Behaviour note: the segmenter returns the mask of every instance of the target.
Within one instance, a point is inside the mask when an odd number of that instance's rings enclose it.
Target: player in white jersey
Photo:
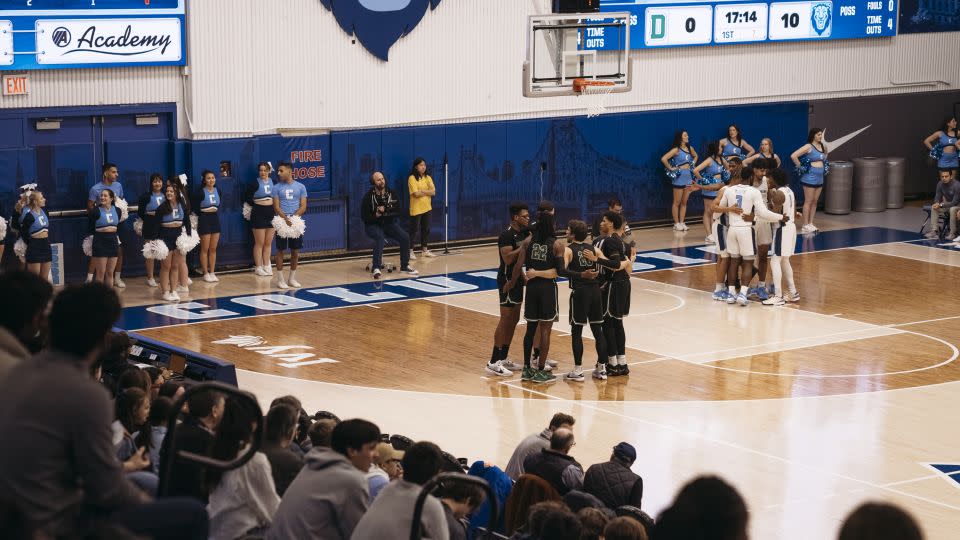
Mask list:
[[[712,235],[716,242],[717,250],[716,277],[715,288],[712,298],[718,301],[725,301],[729,298],[725,284],[731,261],[727,248],[727,231],[729,230],[727,212],[743,212],[739,207],[722,208],[719,204],[726,189],[739,184],[741,179],[739,169],[732,171],[726,184],[716,192],[716,196],[709,205],[713,212],[712,229]]]
[[[770,178],[776,188],[771,191],[770,199],[773,204],[774,211],[780,211],[786,220],[777,226],[774,235],[771,265],[775,295],[761,302],[765,305],[779,306],[787,302],[798,302],[800,297],[795,284],[790,258],[794,253],[796,245],[797,233],[795,222],[796,216],[796,200],[795,195],[788,185],[786,175],[782,170],[776,169],[770,172]],[[782,288],[782,277],[787,279],[787,293]]]
[[[755,268],[757,272],[758,286],[749,288],[747,294],[749,298],[762,301],[768,298],[766,287],[766,282],[768,266],[768,255],[773,236],[773,224],[761,219],[756,219],[753,224],[756,232],[757,255]],[[764,204],[769,208],[768,192],[769,188],[769,171],[776,168],[775,161],[764,158],[760,158],[753,161],[754,175],[752,185],[759,190]]]
[[[753,261],[756,255],[756,239],[752,223],[756,217],[771,222],[784,220],[783,216],[770,211],[764,203],[759,190],[750,184],[753,172],[751,167],[745,167],[741,173],[742,183],[725,189],[719,204],[721,209],[739,208],[743,213],[729,212],[727,216],[730,228],[727,234],[727,251],[731,257],[743,257],[740,266],[740,292],[736,291],[735,283],[736,271],[731,267],[727,283],[729,296],[726,303],[738,303],[742,306],[748,305],[747,290],[752,277]]]

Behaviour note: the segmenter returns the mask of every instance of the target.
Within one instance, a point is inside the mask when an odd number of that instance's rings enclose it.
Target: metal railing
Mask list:
[[[159,479],[158,496],[166,496],[175,465],[178,460],[200,464],[206,467],[224,471],[239,468],[252,458],[260,448],[263,418],[262,410],[253,394],[229,385],[217,382],[207,382],[187,387],[183,395],[174,402],[168,419],[168,431],[162,444],[160,455],[166,458],[161,460]],[[175,434],[178,420],[182,414],[183,406],[191,396],[203,391],[214,391],[236,398],[251,411],[256,413],[253,418],[255,425],[252,439],[245,452],[230,460],[218,460],[205,455],[177,449]]]
[[[490,532],[495,529],[498,517],[498,505],[494,491],[486,481],[480,478],[460,473],[442,473],[437,475],[423,485],[422,489],[416,501],[410,535],[410,540],[421,540],[421,521],[424,505],[428,496],[438,489],[455,482],[462,482],[474,484],[481,487],[485,491],[487,499],[490,503],[490,514],[486,528],[477,539],[490,538],[496,538],[495,533]]]

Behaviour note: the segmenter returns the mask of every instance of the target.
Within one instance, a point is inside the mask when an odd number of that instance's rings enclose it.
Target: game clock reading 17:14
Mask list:
[[[811,0],[756,3],[695,3],[652,5],[655,0],[625,6],[623,0],[601,0],[601,11],[627,11],[631,13],[631,35],[642,33],[643,39],[631,39],[632,48],[742,43],[772,41],[865,38],[897,35],[896,22],[898,14],[898,0]]]

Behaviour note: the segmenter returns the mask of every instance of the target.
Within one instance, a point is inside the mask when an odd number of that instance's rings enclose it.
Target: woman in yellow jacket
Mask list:
[[[430,228],[430,220],[432,207],[431,200],[436,191],[432,178],[426,174],[426,164],[423,158],[418,157],[414,161],[408,181],[408,185],[410,196],[410,216],[409,231],[411,251],[410,260],[416,259],[413,253],[414,239],[419,228],[422,250],[422,256],[431,257],[437,256],[428,250],[428,239]]]

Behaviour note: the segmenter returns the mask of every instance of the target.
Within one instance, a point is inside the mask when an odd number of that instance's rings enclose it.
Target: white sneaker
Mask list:
[[[684,223],[680,223],[680,230],[684,231],[688,231],[689,229],[689,227]]]
[[[707,236],[706,235],[705,242],[708,244],[715,244],[716,242],[713,235],[712,234]]]
[[[381,270],[379,268],[375,269],[374,268],[372,275],[373,275],[373,279],[378,280],[382,278],[382,274]]]
[[[607,380],[608,376],[607,377],[606,367],[604,364],[600,364],[596,364],[592,375],[594,379],[603,380]]]
[[[207,273],[203,275],[203,280],[208,283],[211,283],[215,281],[212,276],[211,274]]]
[[[172,293],[173,292],[164,292],[161,296],[162,300],[169,302],[173,302],[176,301]]]
[[[269,276],[273,276],[274,274],[273,268],[272,265],[270,265],[264,267],[265,274]]]
[[[147,284],[149,287],[154,288],[158,287],[158,284],[154,278],[151,278],[147,280]]]
[[[801,227],[801,233],[806,234],[810,234],[814,232],[810,224],[806,224]]]
[[[683,230],[680,223],[674,223],[673,228],[674,231],[681,231]]]
[[[422,251],[422,256],[424,256],[430,258],[436,258],[434,257],[438,256],[431,251],[426,249]]]
[[[820,231],[819,230],[813,223],[809,224],[812,231],[816,232]]]
[[[557,361],[548,359],[545,364],[551,368],[559,366]]]
[[[213,273],[211,273],[209,274],[212,282],[219,282],[219,278]]]
[[[411,249],[409,256],[409,260],[414,261],[412,260],[417,260],[417,258],[412,250]]]
[[[189,290],[187,286],[181,286],[183,285],[176,287],[175,293],[181,293],[188,294]]]
[[[557,365],[551,365],[549,361],[545,363],[542,371],[548,372],[552,372],[556,366]]]
[[[785,305],[784,299],[780,296],[774,296],[762,301],[762,304],[768,306],[780,306]]]
[[[288,289],[289,285],[285,282],[282,276],[278,279],[277,287],[281,289]]]
[[[960,242],[960,235],[959,235],[952,239],[952,242]]]
[[[267,276],[269,275],[265,268],[262,266],[257,266],[255,272],[257,276]]]
[[[800,296],[799,292],[795,292],[793,293],[787,292],[784,297],[785,302],[795,303],[800,301]]]
[[[503,367],[509,370],[520,370],[524,367],[520,364],[516,364],[515,362],[508,360],[503,360],[499,362]]]
[[[585,378],[583,372],[579,370],[579,372],[574,370],[567,373],[563,376],[563,379],[569,381],[583,382]]]
[[[188,277],[187,280],[187,286],[189,286],[193,284],[193,280],[192,279]]]
[[[114,281],[114,286],[118,288],[126,288],[126,286],[122,279],[118,278],[117,277]]]
[[[505,368],[500,361],[498,361],[492,364],[488,363],[486,366],[485,371],[490,374],[503,377],[509,377],[513,375],[511,371]]]
[[[303,286],[294,278],[290,278],[288,282],[291,288],[300,288]]]
[[[408,275],[415,276],[419,275],[419,272],[415,269],[409,267],[405,269],[401,269],[401,273],[402,272]]]

